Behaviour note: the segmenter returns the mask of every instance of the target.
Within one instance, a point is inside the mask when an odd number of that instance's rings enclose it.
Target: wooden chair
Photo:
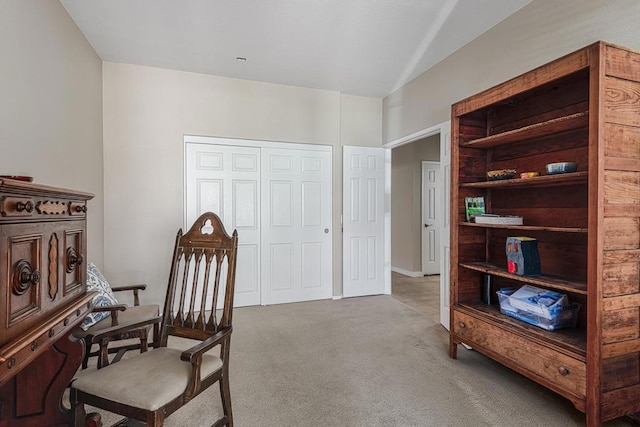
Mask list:
[[[90,357],[98,356],[97,365],[98,369],[120,360],[127,350],[140,350],[143,354],[148,348],[148,331],[153,328],[152,346],[157,344],[159,339],[159,326],[162,318],[159,314],[159,306],[154,304],[140,305],[139,291],[146,289],[146,283],[114,287],[110,287],[113,292],[133,291],[134,305],[117,304],[108,306],[94,307],[93,311],[108,311],[111,315],[101,320],[86,330],[77,327],[73,332],[74,337],[83,339],[85,343],[85,354],[82,364],[82,369],[86,369]],[[111,342],[131,339],[140,340],[136,343],[115,346],[110,346]],[[116,353],[110,363],[107,355]],[[98,350],[92,351],[93,344],[98,344]]]
[[[214,426],[233,425],[229,383],[229,357],[238,237],[235,230],[232,237],[227,234],[218,216],[212,213],[204,213],[184,236],[179,230],[176,240],[161,325],[159,347],[145,353],[125,358],[119,362],[91,372],[85,371],[70,385],[70,402],[75,426],[83,426],[85,416],[84,403],[89,405],[145,422],[149,426],[161,426],[167,417],[214,383],[219,382],[224,415],[215,422]],[[184,351],[167,347],[169,336],[201,341]],[[219,298],[223,298],[222,308],[217,310]],[[220,352],[209,352],[218,345]]]

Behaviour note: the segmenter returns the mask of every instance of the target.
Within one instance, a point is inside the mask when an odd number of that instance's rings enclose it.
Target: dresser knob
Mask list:
[[[37,285],[40,281],[41,276],[39,271],[37,269],[33,269],[30,263],[26,259],[21,259],[15,264],[13,275],[13,293],[16,295],[22,295],[28,290],[31,285]]]
[[[559,373],[563,376],[565,376],[569,375],[570,372],[569,371],[566,367],[560,367],[559,369]]]
[[[49,330],[48,333],[49,338],[53,337],[55,335],[55,331],[53,328]]]
[[[32,351],[36,351],[38,347],[38,346],[37,342],[34,341],[31,345],[31,349]]]
[[[86,213],[87,209],[88,208],[84,205],[79,205],[75,206],[76,213]]]
[[[34,205],[32,201],[28,201],[26,202],[17,202],[16,205],[16,210],[19,212],[27,211],[26,212],[30,213],[34,210]]]
[[[460,328],[466,328],[466,324],[464,322],[460,321],[459,322],[458,324]]]
[[[74,248],[69,247],[66,252],[66,272],[69,273],[73,272],[76,266],[82,265],[84,261],[84,257],[82,254],[78,254]]]

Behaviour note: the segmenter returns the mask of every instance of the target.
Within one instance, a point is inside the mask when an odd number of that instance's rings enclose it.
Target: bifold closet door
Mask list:
[[[186,147],[186,222],[184,232],[204,212],[210,211],[219,214],[228,233],[237,228],[239,235],[234,306],[260,305],[261,301],[259,280],[260,274],[260,247],[261,243],[260,222],[260,149],[255,147],[243,147],[223,145],[188,143]],[[219,302],[224,297],[219,296]]]
[[[331,152],[296,149],[262,148],[261,152],[262,192],[262,271],[261,280],[263,304],[271,304],[330,298],[332,297],[332,228]]]
[[[238,229],[239,243],[236,278],[235,306],[281,303],[332,298],[332,223],[331,150],[260,147],[186,142],[186,216],[185,227],[189,227],[202,212],[213,211],[220,216],[228,232]]]

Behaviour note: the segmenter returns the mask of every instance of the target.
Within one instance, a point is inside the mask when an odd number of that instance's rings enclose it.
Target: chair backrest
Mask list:
[[[207,212],[198,218],[186,234],[179,230],[176,238],[163,315],[160,345],[166,347],[168,335],[203,340],[226,328],[231,327],[235,279],[238,238],[236,230],[231,237],[227,234],[219,217],[215,213]],[[221,309],[217,309],[222,294],[224,299]]]

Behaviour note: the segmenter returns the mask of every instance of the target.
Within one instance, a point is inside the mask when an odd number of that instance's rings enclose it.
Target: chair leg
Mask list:
[[[158,323],[154,323],[153,326],[153,336],[152,341],[153,339],[152,346],[154,348],[158,348],[160,345],[160,324]]]
[[[139,331],[140,339],[140,353],[145,353],[148,349],[148,333],[146,328]]]
[[[104,338],[106,339],[101,340],[99,344],[100,347],[99,352],[97,365],[97,369],[100,369],[109,365],[108,352],[108,348],[110,340],[108,338]]]
[[[86,412],[85,411],[83,402],[78,402],[76,395],[76,390],[72,388],[70,391],[70,401],[71,409],[70,411],[72,419],[72,423],[74,427],[84,427],[85,425]]]
[[[227,425],[229,427],[233,427],[233,421],[231,401],[229,382],[228,376],[228,372],[226,369],[219,382],[220,384],[220,391],[223,408],[224,414],[228,420]]]
[[[92,342],[89,340],[85,338],[84,340],[85,346],[85,352],[82,364],[82,369],[86,369],[88,366],[88,361],[89,359],[92,346]]]

